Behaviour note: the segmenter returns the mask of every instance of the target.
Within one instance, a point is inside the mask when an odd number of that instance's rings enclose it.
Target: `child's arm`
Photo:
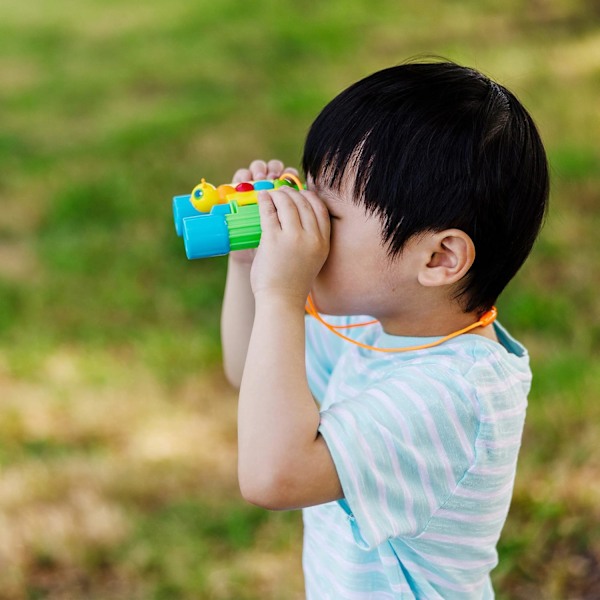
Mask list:
[[[329,214],[323,202],[313,193],[282,188],[276,192],[261,193],[259,197],[262,237],[251,271],[251,281],[255,299],[255,316],[241,385],[238,417],[239,455],[238,464],[240,488],[245,498],[251,502],[272,509],[298,508],[341,498],[343,494],[334,464],[326,444],[318,432],[319,412],[308,387],[305,360],[304,305],[313,281],[320,270],[329,252]]]
[[[230,384],[236,388],[240,387],[255,312],[254,299],[250,283],[251,255],[246,254],[247,259],[243,260],[239,257],[234,257],[235,253],[231,253],[229,257],[226,283],[221,318],[221,340],[223,355],[223,366],[226,377]],[[254,254],[254,250],[242,251],[241,252]]]
[[[225,374],[230,384],[236,388],[240,387],[244,365],[254,318],[254,297],[250,283],[250,271],[256,250],[243,250],[229,253],[226,283],[221,318],[221,338],[223,354],[223,365]],[[298,173],[294,168],[286,168],[282,162],[278,160],[264,161],[255,159],[248,169],[239,169],[234,175],[232,182],[236,183],[266,179],[275,179],[285,172]]]

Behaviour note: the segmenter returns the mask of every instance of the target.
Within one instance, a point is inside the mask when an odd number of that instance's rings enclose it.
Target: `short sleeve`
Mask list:
[[[313,395],[320,403],[323,399],[331,375],[342,353],[350,348],[349,343],[330,331],[310,315],[305,315],[306,344],[306,368],[309,387]],[[324,316],[327,322],[337,326],[362,323],[370,317],[358,316]],[[347,336],[351,334],[344,332]]]
[[[346,400],[336,402],[322,412],[319,430],[326,442],[333,458],[350,513],[355,537],[366,548],[376,547],[388,539],[399,537],[415,537],[422,532],[433,515],[448,499],[475,459],[475,444],[478,428],[477,411],[469,394],[457,387],[451,390],[435,377],[428,378],[422,369],[401,368],[401,376],[386,380]]]

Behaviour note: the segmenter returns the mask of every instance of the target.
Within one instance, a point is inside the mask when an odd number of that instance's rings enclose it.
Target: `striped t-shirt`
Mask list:
[[[489,573],[497,564],[496,547],[510,504],[531,376],[527,351],[498,324],[494,325],[500,344],[478,335],[466,334],[427,350],[385,354],[363,349],[337,337],[312,318],[307,316],[307,371],[310,387],[321,408],[320,431],[332,455],[345,496],[343,500],[305,509],[303,565],[308,600],[378,599],[488,599],[494,597]],[[434,338],[404,338],[386,334],[378,324],[350,334],[365,343],[379,347],[403,347],[426,343]],[[329,317],[329,321],[338,325],[364,321],[364,317]]]

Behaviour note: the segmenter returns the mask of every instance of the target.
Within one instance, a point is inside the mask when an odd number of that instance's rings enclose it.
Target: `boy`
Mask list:
[[[259,195],[262,236],[258,251],[231,254],[222,317],[224,364],[229,381],[239,386],[239,483],[246,500],[269,509],[304,508],[304,569],[308,599],[486,599],[494,597],[489,574],[497,562],[496,545],[509,508],[531,377],[526,350],[486,313],[529,254],[545,214],[549,186],[545,152],[531,118],[512,93],[475,71],[452,63],[420,63],[389,68],[369,76],[341,93],[319,115],[308,133],[303,159],[308,191],[285,188]],[[308,293],[327,322],[347,327],[375,317],[376,324],[341,331],[362,345],[352,343],[304,312]],[[249,169],[236,172],[236,181],[278,176],[284,169],[279,161],[254,161]]]

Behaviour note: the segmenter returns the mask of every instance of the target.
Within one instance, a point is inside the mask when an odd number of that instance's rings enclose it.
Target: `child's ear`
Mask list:
[[[449,285],[456,283],[465,276],[473,264],[475,257],[475,248],[472,240],[466,233],[458,229],[450,229],[430,234],[426,237],[423,249],[426,253],[418,274],[418,280],[420,284],[427,287]]]

